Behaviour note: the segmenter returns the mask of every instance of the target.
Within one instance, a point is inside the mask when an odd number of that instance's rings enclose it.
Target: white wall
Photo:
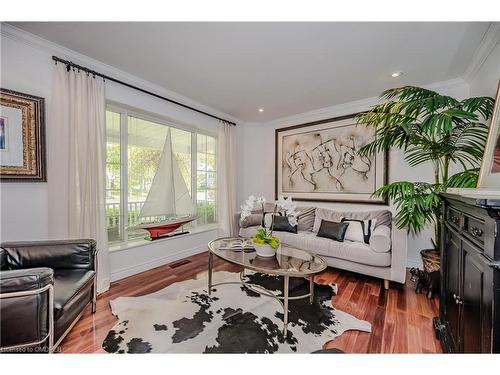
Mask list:
[[[240,187],[238,196],[239,206],[249,194],[264,195],[267,200],[274,200],[275,194],[274,176],[275,156],[275,129],[354,113],[365,110],[371,105],[377,102],[377,98],[369,98],[364,100],[348,103],[297,115],[263,124],[247,124],[240,135],[240,140],[239,144],[243,146],[242,156],[239,160],[239,168],[242,172],[240,176]],[[433,182],[433,174],[431,165],[423,165],[411,168],[407,164],[398,150],[392,150],[389,156],[389,182],[405,180],[410,181],[426,181]],[[409,235],[408,244],[408,266],[421,266],[419,251],[431,246],[430,238],[434,234],[430,228],[416,237]],[[469,95],[469,87],[462,79],[429,85],[429,88],[454,97],[461,100]],[[376,210],[386,206],[369,204],[300,202],[301,205],[310,205],[333,208],[360,210]]]
[[[90,67],[109,75],[143,87],[149,88],[156,92],[231,120],[236,120],[227,115],[193,102],[120,71],[6,25],[2,24],[2,33],[0,41],[0,87],[10,89],[46,98],[46,135],[48,145],[53,134],[50,118],[50,103],[53,62],[51,56],[55,54]],[[62,193],[58,215],[49,215],[48,198],[50,194],[65,190],[50,184],[50,175],[54,173],[64,173],[56,163],[49,163],[47,167],[49,171],[49,183],[0,183],[1,214],[0,219],[0,241],[35,240],[47,239],[56,237],[61,238],[68,221],[67,214],[67,199]],[[206,232],[146,244],[139,247],[127,248],[111,253],[111,281],[199,252],[206,251],[207,241],[217,237],[218,231],[214,229]],[[211,118],[113,83],[108,81],[106,85],[106,96],[108,100],[124,104],[176,120],[192,126],[215,132],[219,121]],[[46,151],[50,154],[50,148]]]
[[[1,226],[0,235],[2,240],[15,240],[24,239],[28,240],[45,239],[48,233],[47,216],[47,183],[2,183],[0,187],[1,201]],[[50,94],[51,76],[46,55],[39,50],[15,42],[2,36],[1,45],[0,87],[6,88],[49,99]]]
[[[494,48],[487,57],[485,61],[481,65],[476,72],[468,81],[470,85],[470,92],[471,96],[489,96],[495,98],[496,93],[500,77],[500,40],[498,40]]]

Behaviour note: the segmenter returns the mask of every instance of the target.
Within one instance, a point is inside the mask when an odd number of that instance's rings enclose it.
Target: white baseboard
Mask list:
[[[110,278],[111,282],[119,280],[142,272],[167,264],[178,260],[187,257],[207,251],[206,245],[201,245],[199,246],[174,253],[170,253],[169,255],[131,266],[116,270],[111,273]]]

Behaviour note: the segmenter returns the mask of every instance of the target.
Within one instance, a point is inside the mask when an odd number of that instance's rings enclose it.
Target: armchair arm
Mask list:
[[[38,267],[46,267],[54,269],[82,269],[95,270],[96,266],[95,262],[96,248],[96,242],[91,239],[80,239],[76,240],[63,240],[3,243],[1,246],[7,254],[7,263],[10,269],[22,269]]]
[[[235,233],[231,234],[231,235],[235,237],[239,237],[240,227],[240,218],[241,212],[236,212],[233,217],[233,222]]]
[[[398,229],[393,221],[392,229],[391,248],[391,280],[404,284],[406,280],[407,250],[407,231],[403,229]]]
[[[53,285],[53,270],[49,268],[41,267],[40,268],[22,269],[6,271],[0,271],[0,293],[3,299],[4,294],[11,293],[41,289],[47,285]]]
[[[6,351],[11,352],[46,351],[50,350],[53,342],[53,270],[48,268],[34,268],[30,269],[0,271],[0,352]]]

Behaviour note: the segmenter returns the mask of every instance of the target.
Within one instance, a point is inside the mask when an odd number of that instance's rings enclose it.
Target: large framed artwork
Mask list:
[[[34,96],[1,88],[0,93],[0,181],[21,182],[26,181],[33,182],[46,182],[45,147],[44,99]]]
[[[275,150],[276,154],[275,163],[275,186],[276,196],[282,195],[291,197],[296,200],[353,202],[382,204],[387,202],[383,198],[373,197],[372,194],[387,182],[387,152],[382,152],[372,156],[364,156],[359,154],[360,148],[374,140],[375,134],[374,127],[357,126],[354,114],[345,116],[278,129],[275,134]]]
[[[489,132],[484,155],[482,161],[478,183],[478,187],[483,188],[492,188],[500,191],[500,82],[499,82]]]

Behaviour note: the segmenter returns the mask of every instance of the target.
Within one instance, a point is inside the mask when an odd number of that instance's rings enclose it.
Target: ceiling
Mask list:
[[[80,22],[26,23],[11,23],[27,31],[205,104],[247,122],[263,122],[286,116],[378,95],[384,89],[405,84],[423,85],[459,77],[463,74],[488,27],[488,23],[306,23],[258,23],[208,23]],[[404,71],[402,77],[390,78],[393,71]]]

